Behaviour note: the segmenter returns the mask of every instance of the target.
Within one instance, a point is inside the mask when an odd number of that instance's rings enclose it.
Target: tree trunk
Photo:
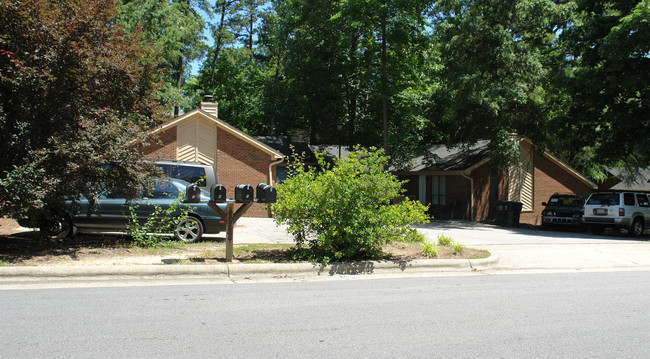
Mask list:
[[[180,93],[182,83],[183,65],[183,60],[182,50],[178,60],[177,75],[177,88]],[[180,109],[178,104],[174,106],[174,117],[178,117],[180,110]]]
[[[219,26],[217,33],[215,49],[215,53],[212,64],[212,70],[210,82],[209,86],[212,90],[214,83],[215,75],[217,63],[220,52],[221,44],[223,36],[222,32],[224,24],[227,1],[223,1],[221,8],[221,16]]]
[[[383,130],[383,148],[387,155],[388,152],[388,105],[387,98],[388,100],[387,79],[387,33],[386,29],[387,15],[387,10],[385,1],[383,2],[384,8],[384,12],[381,21],[382,40],[381,51],[381,86],[382,108]]]
[[[353,82],[356,81],[356,74],[349,77],[347,83],[348,88],[347,95],[347,102],[348,106],[347,110],[348,114],[348,142],[349,150],[351,150],[353,145],[353,141],[356,124],[357,102],[357,94],[354,88]],[[360,33],[357,29],[352,36],[350,49],[349,50],[349,57],[351,60],[356,58],[356,53],[358,49],[358,40],[360,37]],[[356,64],[353,64],[352,72],[356,71]]]

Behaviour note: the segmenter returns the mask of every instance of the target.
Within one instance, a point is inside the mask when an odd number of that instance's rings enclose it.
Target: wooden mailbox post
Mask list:
[[[208,204],[221,218],[225,220],[226,226],[226,261],[232,263],[234,246],[233,234],[234,226],[237,220],[252,206],[253,202],[246,203],[242,203],[240,207],[235,211],[235,206],[236,202],[233,200],[227,200],[225,213],[214,201],[210,200]]]
[[[249,185],[237,185],[235,189],[235,199],[227,199],[225,188],[221,185],[213,185],[211,189],[211,198],[208,204],[211,209],[225,221],[226,225],[226,262],[233,262],[234,242],[233,231],[236,223],[254,203],[275,203],[277,198],[275,189],[271,186],[261,182],[256,188],[256,199],[253,195],[253,188]],[[226,207],[225,211],[220,208],[216,203],[226,203]],[[235,204],[241,204],[241,206],[235,210]]]

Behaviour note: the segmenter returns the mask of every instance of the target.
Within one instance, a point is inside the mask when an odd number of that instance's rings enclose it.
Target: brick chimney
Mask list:
[[[218,118],[218,103],[213,102],[213,96],[211,95],[204,95],[204,96],[200,104],[200,109],[215,117],[216,118]]]

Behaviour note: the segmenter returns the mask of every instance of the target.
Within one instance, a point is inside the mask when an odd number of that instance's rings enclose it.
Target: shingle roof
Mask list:
[[[612,175],[621,180],[622,181],[613,186],[608,189],[615,190],[623,190],[646,191],[650,191],[650,169],[639,169],[639,176],[635,178],[631,178],[625,179],[626,176],[618,169],[610,169],[609,171]]]
[[[310,147],[306,143],[302,142],[291,142],[287,136],[252,136],[252,137],[270,147],[281,153],[287,157],[291,157],[295,152],[304,154],[306,163],[307,162],[315,161],[315,157],[313,152]]]
[[[398,169],[390,169],[394,171],[412,172],[429,171],[464,171],[476,165],[485,160],[489,157],[488,141],[482,140],[471,146],[447,147],[446,145],[438,144],[431,145],[427,147],[426,154],[413,159],[409,164]]]

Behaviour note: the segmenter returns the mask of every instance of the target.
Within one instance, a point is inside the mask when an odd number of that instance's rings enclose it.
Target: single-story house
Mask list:
[[[165,123],[152,131],[159,138],[159,143],[154,143],[142,149],[144,158],[157,159],[166,159],[186,161],[195,161],[213,165],[216,171],[218,182],[226,187],[228,196],[234,197],[234,189],[237,184],[249,184],[255,187],[259,182],[276,183],[276,166],[284,161],[284,155],[276,150],[228,124],[218,118],[218,104],[213,102],[211,96],[205,96],[199,108],[183,114]],[[246,216],[257,217],[265,217],[269,216],[263,204],[252,206],[246,213]]]
[[[488,141],[479,141],[474,146],[449,148],[444,145],[432,145],[427,148],[426,155],[415,158],[406,168],[390,169],[400,180],[407,181],[405,188],[407,196],[429,206],[430,213],[434,218],[447,219],[468,219],[480,221],[494,219],[496,215],[496,202],[501,201],[513,201],[522,202],[521,223],[539,225],[541,221],[542,202],[547,201],[553,193],[577,193],[586,197],[598,187],[595,183],[550,153],[538,150],[530,140],[523,138],[519,141],[519,149],[521,166],[513,167],[506,171],[496,172],[491,167]],[[303,152],[308,160],[314,158],[314,152],[325,152],[326,158],[347,157],[349,151],[347,146],[340,147],[336,145],[306,145],[301,142],[292,142],[289,138],[281,136],[264,136],[256,138],[289,157],[292,145],[296,152]],[[285,173],[285,168],[278,171]]]
[[[490,155],[487,141],[481,141],[468,148],[448,148],[443,145],[434,145],[429,147],[427,156],[417,157],[408,167],[393,170],[400,180],[407,180],[406,195],[430,207],[430,213],[436,218],[449,218],[468,219],[480,221],[495,218],[497,201],[513,201],[522,203],[521,223],[540,225],[542,205],[553,193],[576,193],[586,196],[599,187],[595,183],[551,154],[537,149],[530,140],[523,138],[519,140],[520,166],[515,166],[503,171],[494,171],[490,164]]]

